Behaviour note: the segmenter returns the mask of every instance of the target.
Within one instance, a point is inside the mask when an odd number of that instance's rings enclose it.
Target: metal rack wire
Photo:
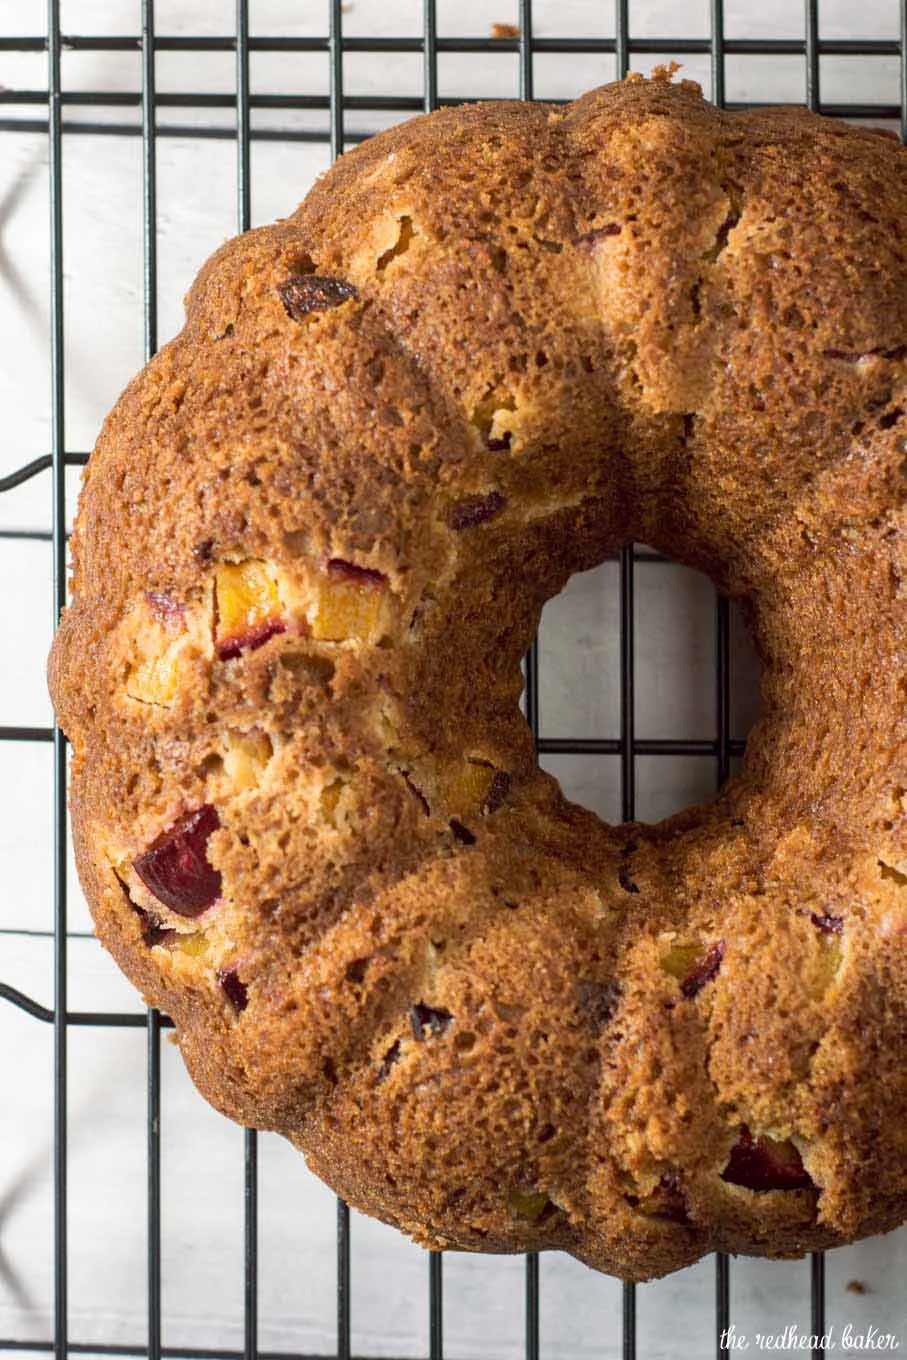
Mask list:
[[[518,39],[443,38],[438,35],[436,0],[423,0],[422,35],[397,38],[345,37],[341,0],[329,0],[329,32],[319,38],[251,37],[248,0],[236,0],[234,37],[164,36],[155,32],[155,0],[141,0],[141,33],[124,37],[63,35],[59,0],[48,0],[47,33],[32,37],[0,37],[0,51],[47,54],[47,90],[0,89],[0,131],[31,131],[48,138],[50,198],[50,341],[51,451],[0,479],[0,494],[49,471],[52,514],[51,534],[5,530],[4,537],[49,537],[53,563],[52,607],[55,621],[66,600],[66,468],[84,464],[88,455],[67,449],[65,413],[62,172],[64,135],[140,136],[143,158],[144,348],[147,359],[157,348],[157,141],[161,136],[232,138],[236,142],[237,231],[251,227],[251,144],[258,139],[328,141],[332,158],[370,134],[347,124],[347,116],[363,112],[405,115],[459,101],[439,97],[438,57],[445,52],[517,52],[520,98],[532,99],[534,58],[538,53],[601,54],[618,76],[627,73],[632,58],[657,53],[708,55],[712,99],[726,106],[725,62],[729,55],[798,56],[805,62],[806,103],[814,110],[854,118],[897,119],[907,141],[907,0],[899,0],[900,40],[824,39],[819,36],[819,0],[805,0],[804,38],[726,39],[723,0],[710,0],[710,37],[635,38],[632,34],[630,0],[614,0],[614,38],[533,38],[532,0],[520,0]],[[66,953],[67,895],[66,744],[59,730],[0,725],[0,741],[53,743],[54,1001],[52,1010],[0,980],[0,997],[54,1029],[54,1333],[44,1342],[0,1337],[0,1352],[53,1353],[57,1360],[83,1353],[159,1358],[176,1352],[162,1345],[161,1248],[161,1035],[171,1022],[151,1009],[144,1014],[73,1012],[68,1009]],[[67,1040],[72,1027],[141,1027],[146,1030],[147,1334],[144,1347],[69,1341],[68,1330],[67,1103]],[[621,728],[616,739],[571,739],[540,735],[537,643],[526,659],[526,712],[541,754],[580,753],[620,757],[622,817],[634,818],[636,759],[644,755],[703,755],[714,759],[717,786],[744,745],[730,734],[729,609],[727,599],[716,599],[714,739],[706,740],[640,740],[634,733],[634,567],[651,554],[629,544],[619,555]],[[900,58],[899,104],[830,104],[821,99],[820,60],[824,56]],[[242,1352],[180,1348],[179,1355],[271,1357],[258,1347],[258,1145],[255,1131],[244,1132],[244,1339]],[[346,95],[344,91],[344,56],[351,53],[413,52],[423,55],[423,97]],[[266,51],[326,53],[329,63],[329,95],[254,94],[250,82],[250,53]],[[235,94],[156,93],[156,55],[172,51],[235,54]],[[61,86],[62,51],[138,51],[142,59],[139,92],[65,92]],[[349,1208],[337,1202],[337,1360],[351,1360],[351,1261]],[[525,1360],[540,1360],[540,1281],[538,1255],[525,1257]],[[428,1254],[429,1360],[443,1358],[443,1257]],[[327,111],[330,125],[324,131],[252,126],[252,109]],[[730,1263],[724,1255],[715,1258],[715,1345],[718,1356],[730,1317]],[[158,120],[160,108],[235,109],[233,126],[191,126]],[[629,1360],[637,1356],[637,1298],[634,1286],[625,1285],[622,1298],[622,1356]],[[811,1267],[811,1332],[825,1331],[824,1257],[815,1255]],[[139,121],[74,121],[66,113],[79,106],[139,108]],[[38,116],[8,116],[3,108],[41,107]]]

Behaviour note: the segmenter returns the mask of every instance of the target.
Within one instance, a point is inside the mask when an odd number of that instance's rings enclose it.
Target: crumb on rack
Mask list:
[[[496,22],[491,24],[490,35],[493,40],[499,40],[518,39],[520,36],[520,29],[517,24],[506,22]]]

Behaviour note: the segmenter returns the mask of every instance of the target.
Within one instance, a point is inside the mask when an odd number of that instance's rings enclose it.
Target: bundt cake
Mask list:
[[[444,110],[391,129],[343,157],[290,218],[226,243],[203,268],[188,297],[186,326],[126,388],[88,463],[73,542],[73,592],[50,658],[53,700],[72,745],[72,815],[79,870],[100,938],[146,998],[172,1016],[186,1063],[202,1094],[236,1121],[285,1134],[338,1194],[431,1247],[499,1251],[556,1248],[630,1280],[660,1275],[716,1249],[783,1257],[891,1228],[907,1217],[907,735],[904,730],[907,635],[907,158],[896,140],[795,109],[726,114],[665,75],[608,85],[564,107],[507,102]],[[608,826],[567,800],[540,767],[520,708],[521,660],[547,598],[630,539],[703,571],[744,607],[764,663],[764,712],[739,773],[715,799],[657,825]]]

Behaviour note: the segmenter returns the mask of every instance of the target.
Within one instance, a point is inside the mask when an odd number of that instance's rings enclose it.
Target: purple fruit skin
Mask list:
[[[185,605],[164,592],[150,591],[145,593],[146,600],[153,615],[160,623],[170,624],[183,621],[185,613]]]
[[[732,1149],[727,1165],[722,1173],[722,1180],[756,1191],[810,1189],[814,1184],[802,1164],[799,1154],[793,1146],[785,1147],[785,1156],[779,1156],[777,1150],[763,1137],[753,1138],[748,1129],[742,1127],[738,1142]]]
[[[134,860],[133,867],[149,891],[161,902],[179,915],[190,918],[197,917],[215,902],[221,891],[221,874],[208,862],[206,850],[209,837],[221,825],[217,811],[211,804],[206,804],[176,821],[170,829],[160,835],[145,852]]]
[[[725,944],[724,940],[718,940],[708,951],[703,959],[683,980],[681,984],[681,992],[685,999],[692,999],[710,981],[714,979],[718,972],[725,952]]]
[[[812,922],[822,933],[829,934],[839,934],[843,933],[844,920],[840,917],[827,913],[821,914],[815,913],[811,913],[810,918]]]
[[[461,531],[475,527],[493,518],[502,511],[506,503],[504,496],[496,489],[484,496],[469,496],[454,504],[450,509],[448,515],[448,524],[455,531]]]
[[[402,776],[408,788],[419,803],[425,815],[430,816],[431,812],[429,802],[421,788],[415,783],[407,771],[403,771]]]
[[[510,774],[504,771],[496,770],[493,775],[490,787],[482,808],[483,813],[488,815],[498,810],[506,801],[510,790],[511,780]]]
[[[242,1012],[248,1004],[248,990],[246,984],[241,981],[235,968],[226,968],[217,970],[217,980],[224,995],[238,1013]]]
[[[255,650],[274,636],[287,632],[287,623],[278,619],[269,619],[248,632],[238,636],[229,637],[219,640],[215,646],[220,660],[234,659],[244,652]]]
[[[330,578],[338,582],[346,582],[363,586],[383,586],[387,580],[385,574],[375,569],[362,567],[340,558],[330,558],[327,563],[327,571]]]
[[[332,277],[312,275],[297,275],[289,278],[276,287],[278,294],[286,312],[293,320],[300,321],[311,312],[329,309],[349,300],[358,298],[358,289],[348,281]]]
[[[609,237],[620,235],[622,228],[619,223],[613,222],[582,234],[574,238],[573,242],[574,246],[591,251],[595,249],[599,242]]]

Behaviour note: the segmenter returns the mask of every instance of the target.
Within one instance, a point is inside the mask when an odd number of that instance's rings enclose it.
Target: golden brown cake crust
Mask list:
[[[794,1255],[893,1227],[907,1217],[907,762],[905,758],[905,433],[907,429],[907,161],[892,140],[794,109],[728,115],[665,78],[604,86],[565,108],[506,103],[442,111],[390,130],[340,159],[291,218],[225,244],[204,267],[188,296],[186,327],[125,390],[88,465],[73,544],[73,593],[50,658],[53,700],[73,747],[72,811],[79,870],[101,939],[146,997],[173,1017],[188,1067],[203,1094],[233,1119],[286,1134],[336,1192],[430,1246],[499,1251],[556,1247],[630,1280],[659,1275],[715,1250]],[[746,607],[763,658],[765,711],[740,772],[714,801],[659,824],[609,827],[567,801],[538,767],[519,707],[519,662],[547,597],[630,538],[706,571]]]

